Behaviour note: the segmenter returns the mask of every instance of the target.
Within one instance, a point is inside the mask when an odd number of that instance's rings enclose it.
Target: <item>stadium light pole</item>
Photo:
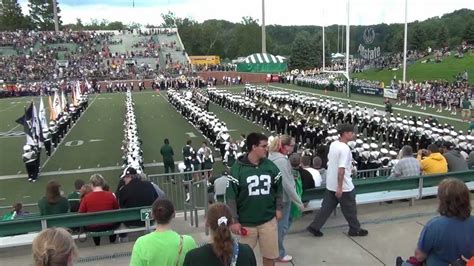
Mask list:
[[[52,0],[53,8],[54,21],[55,31],[57,34],[59,31],[59,27],[57,11],[57,5],[56,0]]]
[[[347,87],[347,96],[350,97],[350,87],[349,64],[349,60],[350,32],[350,0],[347,0],[347,18],[346,37],[346,67]]]
[[[322,30],[322,36],[323,34],[322,43],[323,47],[322,48],[322,57],[323,73],[325,70],[325,26],[323,23]]]
[[[266,39],[265,22],[265,0],[262,0],[262,53],[266,53]]]
[[[403,65],[403,84],[407,83],[406,82],[406,65],[407,47],[407,8],[408,10],[407,6],[408,0],[405,0],[405,17],[404,34],[404,48]]]

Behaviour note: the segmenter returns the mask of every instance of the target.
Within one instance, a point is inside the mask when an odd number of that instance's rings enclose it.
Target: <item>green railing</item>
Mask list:
[[[474,181],[474,171],[470,170],[471,171],[454,172],[438,175],[429,175],[409,177],[398,179],[387,179],[387,177],[379,177],[363,179],[357,179],[353,180],[357,194],[372,193],[372,192],[389,191],[402,190],[419,189],[418,199],[423,196],[423,188],[432,187],[437,186],[439,182],[445,178],[450,177],[458,178],[466,182]],[[303,191],[303,201],[308,201],[318,199],[322,199],[326,189],[322,187],[320,188],[316,188]]]
[[[121,209],[119,210],[80,214],[72,213],[58,215],[42,216],[33,216],[7,221],[0,221],[0,237],[5,236],[9,236],[33,232],[37,232],[49,227],[64,227],[68,228],[85,226],[95,224],[120,222],[137,220],[141,220],[142,216],[140,210],[150,208],[148,207],[136,207],[138,208]],[[419,199],[423,194],[423,188],[436,187],[441,180],[448,177],[454,177],[462,180],[466,182],[474,181],[474,171],[464,171],[462,172],[455,172],[439,175],[432,175],[411,177],[400,179],[388,179],[384,177],[376,178],[354,180],[357,194],[386,191],[407,190],[419,189]],[[325,188],[317,188],[304,191],[302,200],[307,201],[321,199],[325,193]],[[195,212],[197,208],[197,198],[193,198],[190,204],[195,206],[187,211]],[[205,208],[207,206],[206,202],[202,202]],[[201,187],[207,187],[204,183]]]
[[[107,211],[92,213],[71,213],[55,215],[41,216],[37,215],[27,216],[22,218],[6,221],[0,221],[0,236],[8,236],[40,231],[43,229],[51,227],[67,227],[65,228],[79,227],[94,224],[109,223],[130,221],[142,219],[141,218],[140,210],[148,207],[136,207],[138,208],[118,209],[120,210]]]

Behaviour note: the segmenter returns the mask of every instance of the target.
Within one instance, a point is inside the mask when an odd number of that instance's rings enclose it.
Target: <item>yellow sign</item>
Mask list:
[[[220,64],[220,57],[218,56],[212,56],[208,55],[210,56],[190,56],[191,64],[196,65],[211,65],[209,64],[215,65]]]

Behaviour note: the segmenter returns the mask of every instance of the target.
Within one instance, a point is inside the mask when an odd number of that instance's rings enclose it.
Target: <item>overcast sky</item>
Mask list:
[[[180,17],[190,17],[200,22],[209,19],[223,19],[233,22],[239,22],[243,16],[251,16],[261,21],[261,0],[255,0],[110,0],[58,0],[61,11],[61,16],[64,23],[75,23],[78,17],[84,22],[89,22],[93,19],[105,19],[111,21],[121,21],[127,24],[131,22],[158,25],[162,22],[160,15],[170,10],[174,12]],[[346,0],[266,0],[266,24],[291,25],[315,25],[346,24]],[[350,0],[350,25],[368,25],[382,23],[404,23],[404,0]],[[474,0],[408,0],[408,21],[422,20],[454,11],[463,8],[474,9]],[[24,12],[28,13],[27,0],[19,0]]]

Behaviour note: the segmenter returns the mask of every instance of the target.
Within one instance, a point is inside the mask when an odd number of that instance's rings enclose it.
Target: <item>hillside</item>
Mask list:
[[[430,80],[437,80],[441,79],[450,81],[454,80],[455,75],[466,70],[468,71],[471,83],[474,76],[474,55],[466,55],[464,58],[460,59],[455,58],[452,56],[448,58],[444,59],[442,63],[421,63],[421,60],[407,67],[407,80],[415,79],[419,81]],[[351,75],[356,78],[362,79],[382,81],[386,84],[390,84],[395,75],[397,80],[401,80],[403,76],[402,69],[396,71],[388,70],[371,70]]]

